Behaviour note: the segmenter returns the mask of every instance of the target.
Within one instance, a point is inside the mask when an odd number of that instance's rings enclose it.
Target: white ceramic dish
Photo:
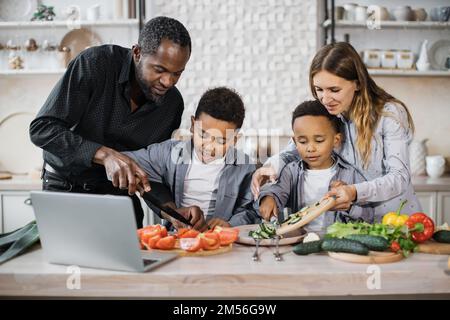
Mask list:
[[[254,239],[248,235],[250,231],[255,231],[260,227],[257,223],[252,225],[244,225],[236,227],[239,231],[239,237],[236,243],[251,245],[255,245]],[[306,235],[306,231],[303,229],[299,229],[285,235],[279,242],[279,245],[283,246],[284,245],[290,245],[295,244],[301,242]],[[275,245],[274,240],[270,239],[265,239],[260,241],[260,246],[271,246]]]
[[[89,47],[100,45],[102,44],[100,37],[94,32],[88,29],[82,28],[79,29],[75,29],[67,33],[63,38],[60,43],[60,47],[68,47],[70,50],[70,54],[69,61],[76,57],[80,52]]]
[[[450,57],[450,40],[444,39],[442,39],[437,41],[430,47],[429,52],[429,57],[432,68],[436,70],[447,70],[445,67],[445,63],[447,58]]]

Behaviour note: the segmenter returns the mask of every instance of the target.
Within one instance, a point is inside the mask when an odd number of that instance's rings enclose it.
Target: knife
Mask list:
[[[189,220],[188,220],[183,216],[172,208],[163,204],[162,203],[155,195],[150,192],[152,191],[148,192],[144,192],[142,196],[144,199],[148,201],[153,205],[171,217],[189,226],[193,227],[193,226]]]

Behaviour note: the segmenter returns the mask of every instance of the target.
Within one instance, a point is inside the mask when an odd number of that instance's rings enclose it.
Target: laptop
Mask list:
[[[50,263],[105,269],[138,272],[144,272],[157,267],[176,258],[178,254],[152,251],[144,254],[140,249],[132,199],[126,196],[101,195],[42,191],[31,191],[31,198],[45,258]]]

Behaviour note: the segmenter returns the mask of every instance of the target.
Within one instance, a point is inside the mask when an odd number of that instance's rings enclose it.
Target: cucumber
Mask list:
[[[368,247],[361,243],[356,241],[347,239],[332,238],[328,238],[323,241],[322,246],[322,250],[326,251],[337,252],[343,252],[361,255],[368,255],[369,251]]]
[[[365,235],[361,235],[356,234],[352,235],[349,235],[344,238],[346,239],[353,240],[359,242],[363,244],[369,248],[369,250],[378,251],[384,251],[388,249],[389,247],[389,241],[383,237],[379,236]]]
[[[294,224],[301,220],[302,218],[298,216],[294,218],[287,223],[289,224]]]
[[[322,251],[321,244],[322,246],[322,240],[316,240],[318,241],[314,241],[305,243],[301,243],[297,245],[293,248],[293,252],[298,255],[307,255],[313,253],[317,253]]]
[[[450,231],[446,230],[441,230],[439,231],[438,231],[433,234],[433,238],[436,242],[445,243],[450,243]]]

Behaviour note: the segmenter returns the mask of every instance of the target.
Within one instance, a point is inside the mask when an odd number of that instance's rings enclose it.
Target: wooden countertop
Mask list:
[[[66,266],[54,265],[46,263],[40,246],[36,245],[31,251],[0,266],[0,296],[56,297],[124,297],[187,298],[276,297],[317,297],[338,296],[342,297],[388,295],[437,295],[450,297],[450,276],[446,274],[448,256],[440,255],[416,254],[400,262],[375,266],[380,272],[380,289],[368,289],[367,284],[374,277],[373,270],[367,265],[348,263],[334,260],[325,255],[297,256],[291,252],[283,255],[285,261],[279,262],[275,261],[270,248],[261,248],[261,261],[255,263],[251,259],[253,248],[236,244],[231,252],[209,257],[181,257],[147,273],[131,273],[81,268],[81,289],[68,290],[66,284],[69,279]],[[282,247],[282,253],[291,247]]]

